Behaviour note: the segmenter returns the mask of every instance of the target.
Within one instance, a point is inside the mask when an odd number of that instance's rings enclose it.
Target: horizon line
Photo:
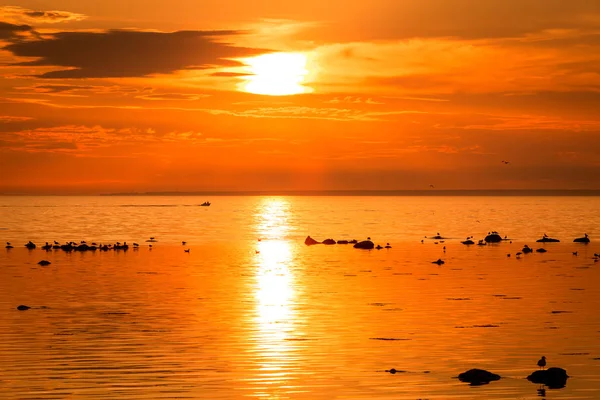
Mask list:
[[[0,193],[0,196],[479,196],[600,196],[600,189],[431,189],[427,190],[419,189],[407,190],[261,190],[247,191],[221,190],[199,191],[162,191],[140,192],[122,192],[89,194],[31,193]]]

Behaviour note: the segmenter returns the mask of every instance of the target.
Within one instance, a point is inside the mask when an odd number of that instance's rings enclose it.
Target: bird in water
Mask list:
[[[190,253],[190,249],[184,249],[184,252],[189,253]]]
[[[185,246],[187,242],[186,241],[182,241],[182,245]]]
[[[544,356],[543,355],[539,361],[538,359],[537,365],[542,369],[544,369],[546,365],[546,357]]]

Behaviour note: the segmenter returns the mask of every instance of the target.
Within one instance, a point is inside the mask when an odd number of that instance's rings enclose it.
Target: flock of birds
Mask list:
[[[130,245],[125,242],[118,242],[107,244],[93,242],[89,243],[83,240],[79,242],[70,241],[62,244],[57,241],[47,242],[39,248],[46,251],[57,250],[61,250],[66,252],[77,251],[83,252],[88,251],[100,251],[121,250],[125,251],[129,249]],[[38,246],[30,240],[24,246],[30,250],[36,249]],[[152,243],[158,242],[155,237],[151,237],[145,242],[149,242],[149,249],[153,248]],[[131,248],[135,250],[139,249],[140,244],[134,242],[131,244]],[[15,248],[10,242],[6,242],[5,248],[9,250]],[[182,245],[184,246],[188,243],[182,240]],[[190,248],[183,250],[186,252],[190,252]]]

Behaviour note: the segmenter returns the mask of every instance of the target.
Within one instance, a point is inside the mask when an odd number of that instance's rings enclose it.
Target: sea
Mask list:
[[[266,196],[0,196],[0,399],[443,399],[600,399],[600,261],[600,196]],[[527,380],[542,355],[547,358],[547,367],[562,367],[570,375],[565,387],[553,389]],[[129,244],[128,250],[84,251],[41,250],[42,244],[61,243]],[[475,367],[501,375],[501,379],[481,386],[462,382],[456,376]],[[347,244],[306,246],[307,235],[317,240],[371,240],[383,249],[361,250]],[[507,240],[496,244],[468,246],[460,243],[471,236],[476,243],[494,230]],[[547,251],[518,255],[524,246]],[[573,243],[573,239],[589,234],[590,244]],[[561,240],[557,243],[537,243],[544,235]],[[24,247],[28,240],[38,245],[35,250]]]

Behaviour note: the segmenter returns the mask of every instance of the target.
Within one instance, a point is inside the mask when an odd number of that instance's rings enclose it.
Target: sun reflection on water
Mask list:
[[[297,316],[294,307],[296,294],[295,289],[294,275],[292,269],[293,257],[291,245],[286,241],[281,239],[289,229],[287,222],[287,214],[288,204],[284,199],[265,199],[261,207],[261,212],[257,214],[257,230],[265,238],[258,243],[256,279],[254,296],[255,300],[255,316],[254,320],[256,327],[254,341],[259,373],[258,382],[268,386],[263,386],[256,395],[268,397],[273,394],[271,390],[281,391],[289,385],[289,371],[293,369],[292,364],[296,362],[293,354],[295,349],[290,339],[296,334],[295,329]]]

